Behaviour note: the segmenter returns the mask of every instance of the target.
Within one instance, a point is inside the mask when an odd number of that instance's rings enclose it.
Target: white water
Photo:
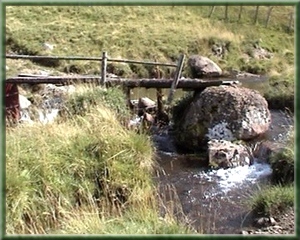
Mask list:
[[[194,178],[202,179],[212,183],[216,183],[217,187],[214,187],[210,193],[214,195],[220,193],[226,194],[228,191],[232,190],[237,189],[244,186],[245,184],[249,185],[257,183],[261,179],[268,176],[273,172],[269,164],[265,163],[260,163],[256,162],[250,166],[240,166],[233,168],[226,169],[222,169],[207,171],[202,171],[198,173],[193,175]]]
[[[45,111],[41,110],[43,109],[38,109],[39,119],[38,123],[39,122],[43,124],[50,123],[52,123],[58,115],[59,111],[59,109],[52,109]],[[33,124],[34,122],[30,117],[28,109],[21,109],[20,113],[21,115],[20,121],[24,123],[26,123]]]

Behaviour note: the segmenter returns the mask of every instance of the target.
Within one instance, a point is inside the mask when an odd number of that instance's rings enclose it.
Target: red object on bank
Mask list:
[[[19,95],[18,88],[16,84],[6,83],[5,86],[5,102],[6,114],[6,118],[12,119],[15,120],[19,120],[20,118],[20,108]]]

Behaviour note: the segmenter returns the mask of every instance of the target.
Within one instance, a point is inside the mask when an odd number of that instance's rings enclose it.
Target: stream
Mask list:
[[[254,192],[266,186],[269,182],[272,170],[269,164],[259,161],[259,159],[255,160],[253,165],[249,166],[240,166],[235,168],[214,170],[210,170],[201,166],[201,159],[193,158],[188,155],[177,153],[176,148],[173,143],[172,135],[167,130],[152,136],[154,142],[157,149],[157,161],[159,164],[159,169],[156,177],[154,177],[162,195],[166,195],[164,199],[166,203],[170,199],[174,200],[173,212],[178,218],[191,226],[197,233],[208,234],[239,234],[242,229],[251,225],[251,214],[249,201]],[[283,111],[271,110],[271,115],[272,121],[269,131],[265,134],[264,139],[276,142],[280,142],[285,141],[285,137],[289,129],[293,124],[293,118]],[[267,86],[264,82],[254,83],[250,83],[243,84],[243,86],[261,89]],[[138,95],[143,96],[149,96],[149,90],[139,90]],[[150,93],[150,98],[155,99],[155,90]],[[175,93],[180,96],[183,92],[179,90]],[[169,94],[166,90],[165,95]]]
[[[199,233],[212,234],[237,234],[241,232],[241,228],[247,227],[250,223],[247,219],[250,213],[250,206],[247,201],[251,198],[253,191],[258,190],[266,185],[272,172],[269,164],[256,160],[252,166],[241,166],[234,168],[227,169],[211,170],[201,167],[201,159],[193,158],[187,155],[177,153],[175,148],[172,144],[171,136],[164,132],[161,136],[152,136],[157,148],[157,158],[160,168],[159,174],[154,178],[162,192],[168,186],[173,186],[176,197],[183,213],[186,217],[193,228]],[[284,112],[280,111],[271,110],[272,120],[271,128],[265,137],[268,140],[279,142],[285,140],[284,137],[293,121]]]
[[[236,234],[240,233],[242,228],[247,227],[250,223],[249,216],[251,216],[249,200],[255,191],[267,185],[272,171],[269,164],[263,162],[258,159],[250,166],[241,166],[236,168],[213,170],[203,167],[203,160],[193,156],[178,153],[174,144],[169,128],[153,135],[152,138],[157,150],[157,157],[158,167],[157,174],[154,178],[160,190],[159,192],[164,196],[163,202],[167,203],[171,199],[173,204],[172,210],[179,220],[189,224],[197,233],[208,234]],[[275,142],[280,142],[285,141],[285,137],[289,129],[293,124],[293,118],[285,112],[276,110],[271,110],[271,117],[272,121],[269,130],[264,136],[265,139]],[[138,88],[133,91],[130,99],[137,99],[140,97],[148,97],[156,101],[156,89],[144,89]],[[261,90],[268,86],[264,82],[248,82],[242,84],[243,86],[256,89]],[[51,108],[52,112],[46,115],[40,114],[40,121],[46,123],[52,120],[53,110],[56,117],[57,110]],[[181,97],[184,93],[181,89],[175,92],[174,98]],[[22,116],[22,120],[31,121],[24,109]],[[163,93],[166,97],[169,92],[166,88]],[[167,209],[161,209],[162,215]]]

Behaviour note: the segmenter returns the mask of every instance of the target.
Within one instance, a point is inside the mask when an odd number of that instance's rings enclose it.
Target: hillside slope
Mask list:
[[[6,6],[6,53],[15,54],[77,56],[101,56],[103,51],[107,51],[110,57],[140,60],[156,60],[160,62],[176,62],[181,52],[189,56],[196,53],[207,56],[218,63],[224,71],[239,70],[268,75],[274,79],[270,81],[272,92],[268,95],[277,97],[276,92],[283,87],[285,93],[294,94],[294,29],[289,29],[290,17],[293,10],[293,6],[275,6],[272,11],[268,27],[265,26],[269,7],[260,5],[257,23],[253,23],[256,6],[244,6],[242,10],[241,19],[238,18],[240,6],[228,6],[228,21],[223,20],[225,7],[218,5],[209,19],[210,6]],[[90,74],[100,74],[100,67],[98,62],[84,61],[42,61],[16,60],[6,59],[7,76],[12,76],[22,72],[38,73],[42,71],[49,71],[53,74],[69,73]],[[124,77],[148,77],[152,67],[133,64],[115,64],[111,63],[108,67],[108,72],[116,73]],[[257,59],[253,57],[253,48],[258,44],[274,56],[270,59]],[[213,55],[212,48],[215,44],[226,45],[228,52],[224,57],[220,58]],[[171,75],[172,69],[162,68],[166,77]],[[188,71],[184,71],[184,76],[189,76]],[[46,48],[49,43],[54,49]],[[274,89],[276,83],[278,89]]]

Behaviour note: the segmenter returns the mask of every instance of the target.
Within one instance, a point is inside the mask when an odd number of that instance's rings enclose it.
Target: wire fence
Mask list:
[[[230,22],[244,23],[256,25],[256,24],[260,24],[266,27],[272,27],[279,28],[287,32],[293,32],[295,27],[295,10],[293,6],[263,6],[259,5],[255,6],[246,6],[242,5],[238,6],[232,6],[226,5],[224,6],[209,6],[208,14],[207,17],[225,21]]]

